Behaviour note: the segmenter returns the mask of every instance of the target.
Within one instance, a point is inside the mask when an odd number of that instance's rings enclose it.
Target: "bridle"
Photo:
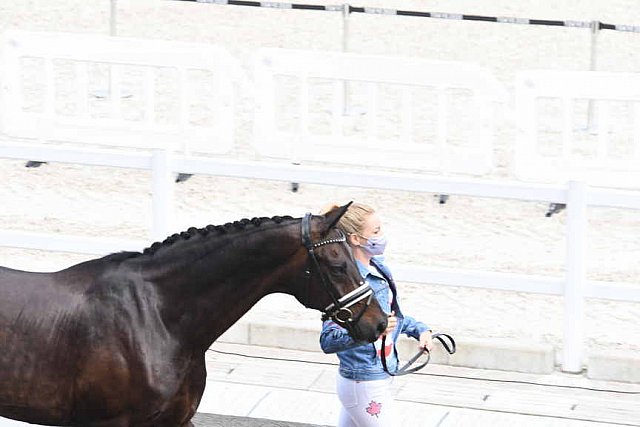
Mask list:
[[[346,236],[340,230],[339,237],[322,240],[314,243],[311,238],[311,214],[307,213],[303,218],[301,224],[301,228],[302,244],[307,250],[311,263],[311,268],[308,267],[305,271],[306,279],[311,279],[312,268],[315,268],[325,289],[332,299],[332,303],[323,310],[322,321],[332,319],[338,323],[350,327],[355,326],[371,303],[373,296],[373,290],[368,284],[361,280],[358,287],[354,290],[341,297],[336,297],[334,290],[323,273],[315,253],[315,249],[328,244],[345,244],[346,240]],[[355,318],[350,307],[367,298],[365,306]]]

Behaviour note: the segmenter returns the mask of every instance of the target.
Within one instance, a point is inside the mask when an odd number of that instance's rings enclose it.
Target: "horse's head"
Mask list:
[[[343,233],[334,227],[348,208],[350,204],[334,209],[323,216],[312,216],[308,213],[303,219],[301,225],[302,242],[307,252],[307,261],[303,281],[304,285],[298,288],[301,293],[295,297],[306,306],[323,311],[323,320],[331,319],[347,329],[349,333],[356,341],[374,342],[387,326],[387,316],[381,308],[369,285],[365,284]]]

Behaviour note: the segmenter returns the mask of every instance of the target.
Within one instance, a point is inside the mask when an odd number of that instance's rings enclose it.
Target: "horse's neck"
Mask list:
[[[239,319],[265,295],[275,292],[292,293],[287,287],[288,264],[294,252],[300,250],[299,238],[292,230],[293,224],[289,226],[274,227],[264,230],[254,229],[232,235],[195,239],[191,242],[181,242],[159,254],[156,264],[149,266],[149,270],[155,277],[151,280],[158,286],[164,301],[163,316],[165,322],[178,333],[193,337],[193,341],[200,346],[208,346]]]

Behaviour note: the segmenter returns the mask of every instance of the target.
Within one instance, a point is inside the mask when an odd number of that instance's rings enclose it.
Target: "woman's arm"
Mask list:
[[[324,353],[334,353],[342,351],[361,345],[363,343],[354,341],[352,337],[349,335],[347,330],[331,320],[324,321],[320,339],[320,345]]]
[[[401,332],[409,336],[418,340],[423,333],[431,330],[427,325],[422,322],[418,321],[410,316],[405,316],[402,322],[402,327]]]

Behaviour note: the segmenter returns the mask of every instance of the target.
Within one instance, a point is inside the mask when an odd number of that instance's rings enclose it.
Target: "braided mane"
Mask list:
[[[106,261],[118,262],[144,255],[154,255],[159,249],[170,246],[176,242],[189,240],[191,238],[197,236],[208,236],[213,234],[220,235],[246,230],[248,226],[253,226],[258,227],[267,222],[271,222],[279,224],[284,221],[293,220],[294,218],[290,216],[275,216],[270,218],[266,217],[255,217],[251,219],[243,219],[221,225],[208,225],[202,228],[192,227],[185,231],[171,235],[161,242],[156,242],[146,248],[141,252],[129,251],[125,251],[109,254],[102,259]]]
[[[192,227],[185,231],[171,235],[161,242],[156,242],[146,248],[141,252],[129,251],[124,251],[113,253],[102,258],[104,261],[115,262],[121,262],[126,260],[144,255],[154,255],[159,249],[170,246],[176,242],[188,240],[196,236],[208,236],[213,234],[220,235],[246,230],[248,226],[258,227],[267,222],[271,222],[279,224],[284,221],[295,220],[290,216],[275,216],[270,218],[266,217],[255,217],[251,219],[243,219],[221,225],[208,225],[202,228]]]
[[[279,224],[287,220],[293,220],[294,218],[290,216],[275,216],[270,218],[266,217],[255,217],[251,219],[243,219],[236,221],[227,223],[223,225],[208,225],[202,228],[191,227],[187,230],[180,233],[176,233],[168,237],[163,242],[155,242],[149,247],[143,250],[143,252],[137,254],[152,255],[158,250],[171,245],[179,241],[184,241],[196,236],[208,236],[214,234],[221,235],[246,230],[248,226],[260,227],[265,222],[272,222]]]

